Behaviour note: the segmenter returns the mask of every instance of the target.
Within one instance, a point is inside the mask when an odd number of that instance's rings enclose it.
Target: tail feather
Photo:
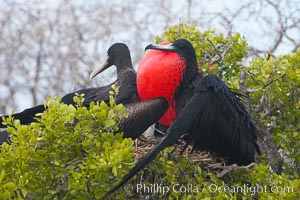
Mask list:
[[[135,166],[135,167],[132,168],[128,174],[123,177],[122,181],[115,186],[102,197],[101,199],[107,199],[109,195],[110,195],[116,191],[120,188],[128,181],[140,171],[144,169],[145,166],[149,164],[152,160],[154,160],[156,156],[159,152],[163,150],[167,147],[172,145],[175,144],[182,134],[182,132],[181,131],[173,132],[170,135],[169,131],[168,131],[166,136],[163,137],[159,144],[158,144],[149,152],[140,159]]]

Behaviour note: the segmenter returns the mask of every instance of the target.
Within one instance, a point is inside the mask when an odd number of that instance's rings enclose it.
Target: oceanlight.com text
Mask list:
[[[185,184],[187,185],[176,184],[169,186],[161,184],[144,184],[130,185],[130,184],[125,186],[125,189],[128,191],[145,194],[158,194],[165,195],[171,192],[180,193],[185,193],[189,194],[202,192],[205,189],[212,193],[217,193],[221,192],[230,193],[249,193],[250,195],[254,195],[257,193],[291,193],[295,192],[293,187],[289,186],[272,186],[272,187],[265,185],[252,185],[244,184],[240,186],[228,186],[213,184],[204,185],[200,186],[201,185]]]

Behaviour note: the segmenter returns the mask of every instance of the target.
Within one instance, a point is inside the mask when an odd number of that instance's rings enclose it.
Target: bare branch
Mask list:
[[[212,41],[208,38],[206,39],[210,42],[214,49],[217,54],[215,57],[211,58],[211,64],[213,64],[217,62],[221,62],[222,65],[224,63],[224,59],[229,50],[231,49],[233,45],[232,43],[226,44],[224,44],[224,48],[225,47],[223,51],[222,50],[222,54],[220,51]]]

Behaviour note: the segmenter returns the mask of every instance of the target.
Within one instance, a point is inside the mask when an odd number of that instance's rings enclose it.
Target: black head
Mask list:
[[[157,45],[151,44],[146,47],[145,50],[150,49],[160,50],[163,51],[174,52],[176,53],[185,60],[186,64],[186,74],[190,75],[195,74],[198,70],[197,64],[197,60],[195,50],[191,43],[188,40],[184,39],[178,39],[168,45]]]
[[[192,59],[196,59],[195,49],[189,41],[185,39],[178,39],[168,45],[157,45],[151,44],[146,47],[145,50],[150,49],[154,49],[164,51],[175,52],[179,54],[180,56],[186,60]]]
[[[108,57],[107,60],[109,64],[119,66],[122,61],[123,60],[127,60],[131,58],[129,49],[128,48],[126,44],[122,43],[115,43],[108,49],[107,53]]]
[[[108,68],[114,65],[115,65],[117,69],[117,73],[126,69],[124,68],[133,68],[132,65],[130,52],[126,44],[122,43],[115,43],[108,49],[107,54],[107,58],[104,64],[94,70],[90,75],[90,77],[91,79]]]

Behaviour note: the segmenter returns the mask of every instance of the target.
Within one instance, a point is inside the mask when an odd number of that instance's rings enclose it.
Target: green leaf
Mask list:
[[[0,175],[0,185],[2,181],[5,176],[5,171],[6,170],[2,169]]]
[[[105,128],[109,128],[116,124],[115,120],[109,119],[104,122],[105,126]]]

